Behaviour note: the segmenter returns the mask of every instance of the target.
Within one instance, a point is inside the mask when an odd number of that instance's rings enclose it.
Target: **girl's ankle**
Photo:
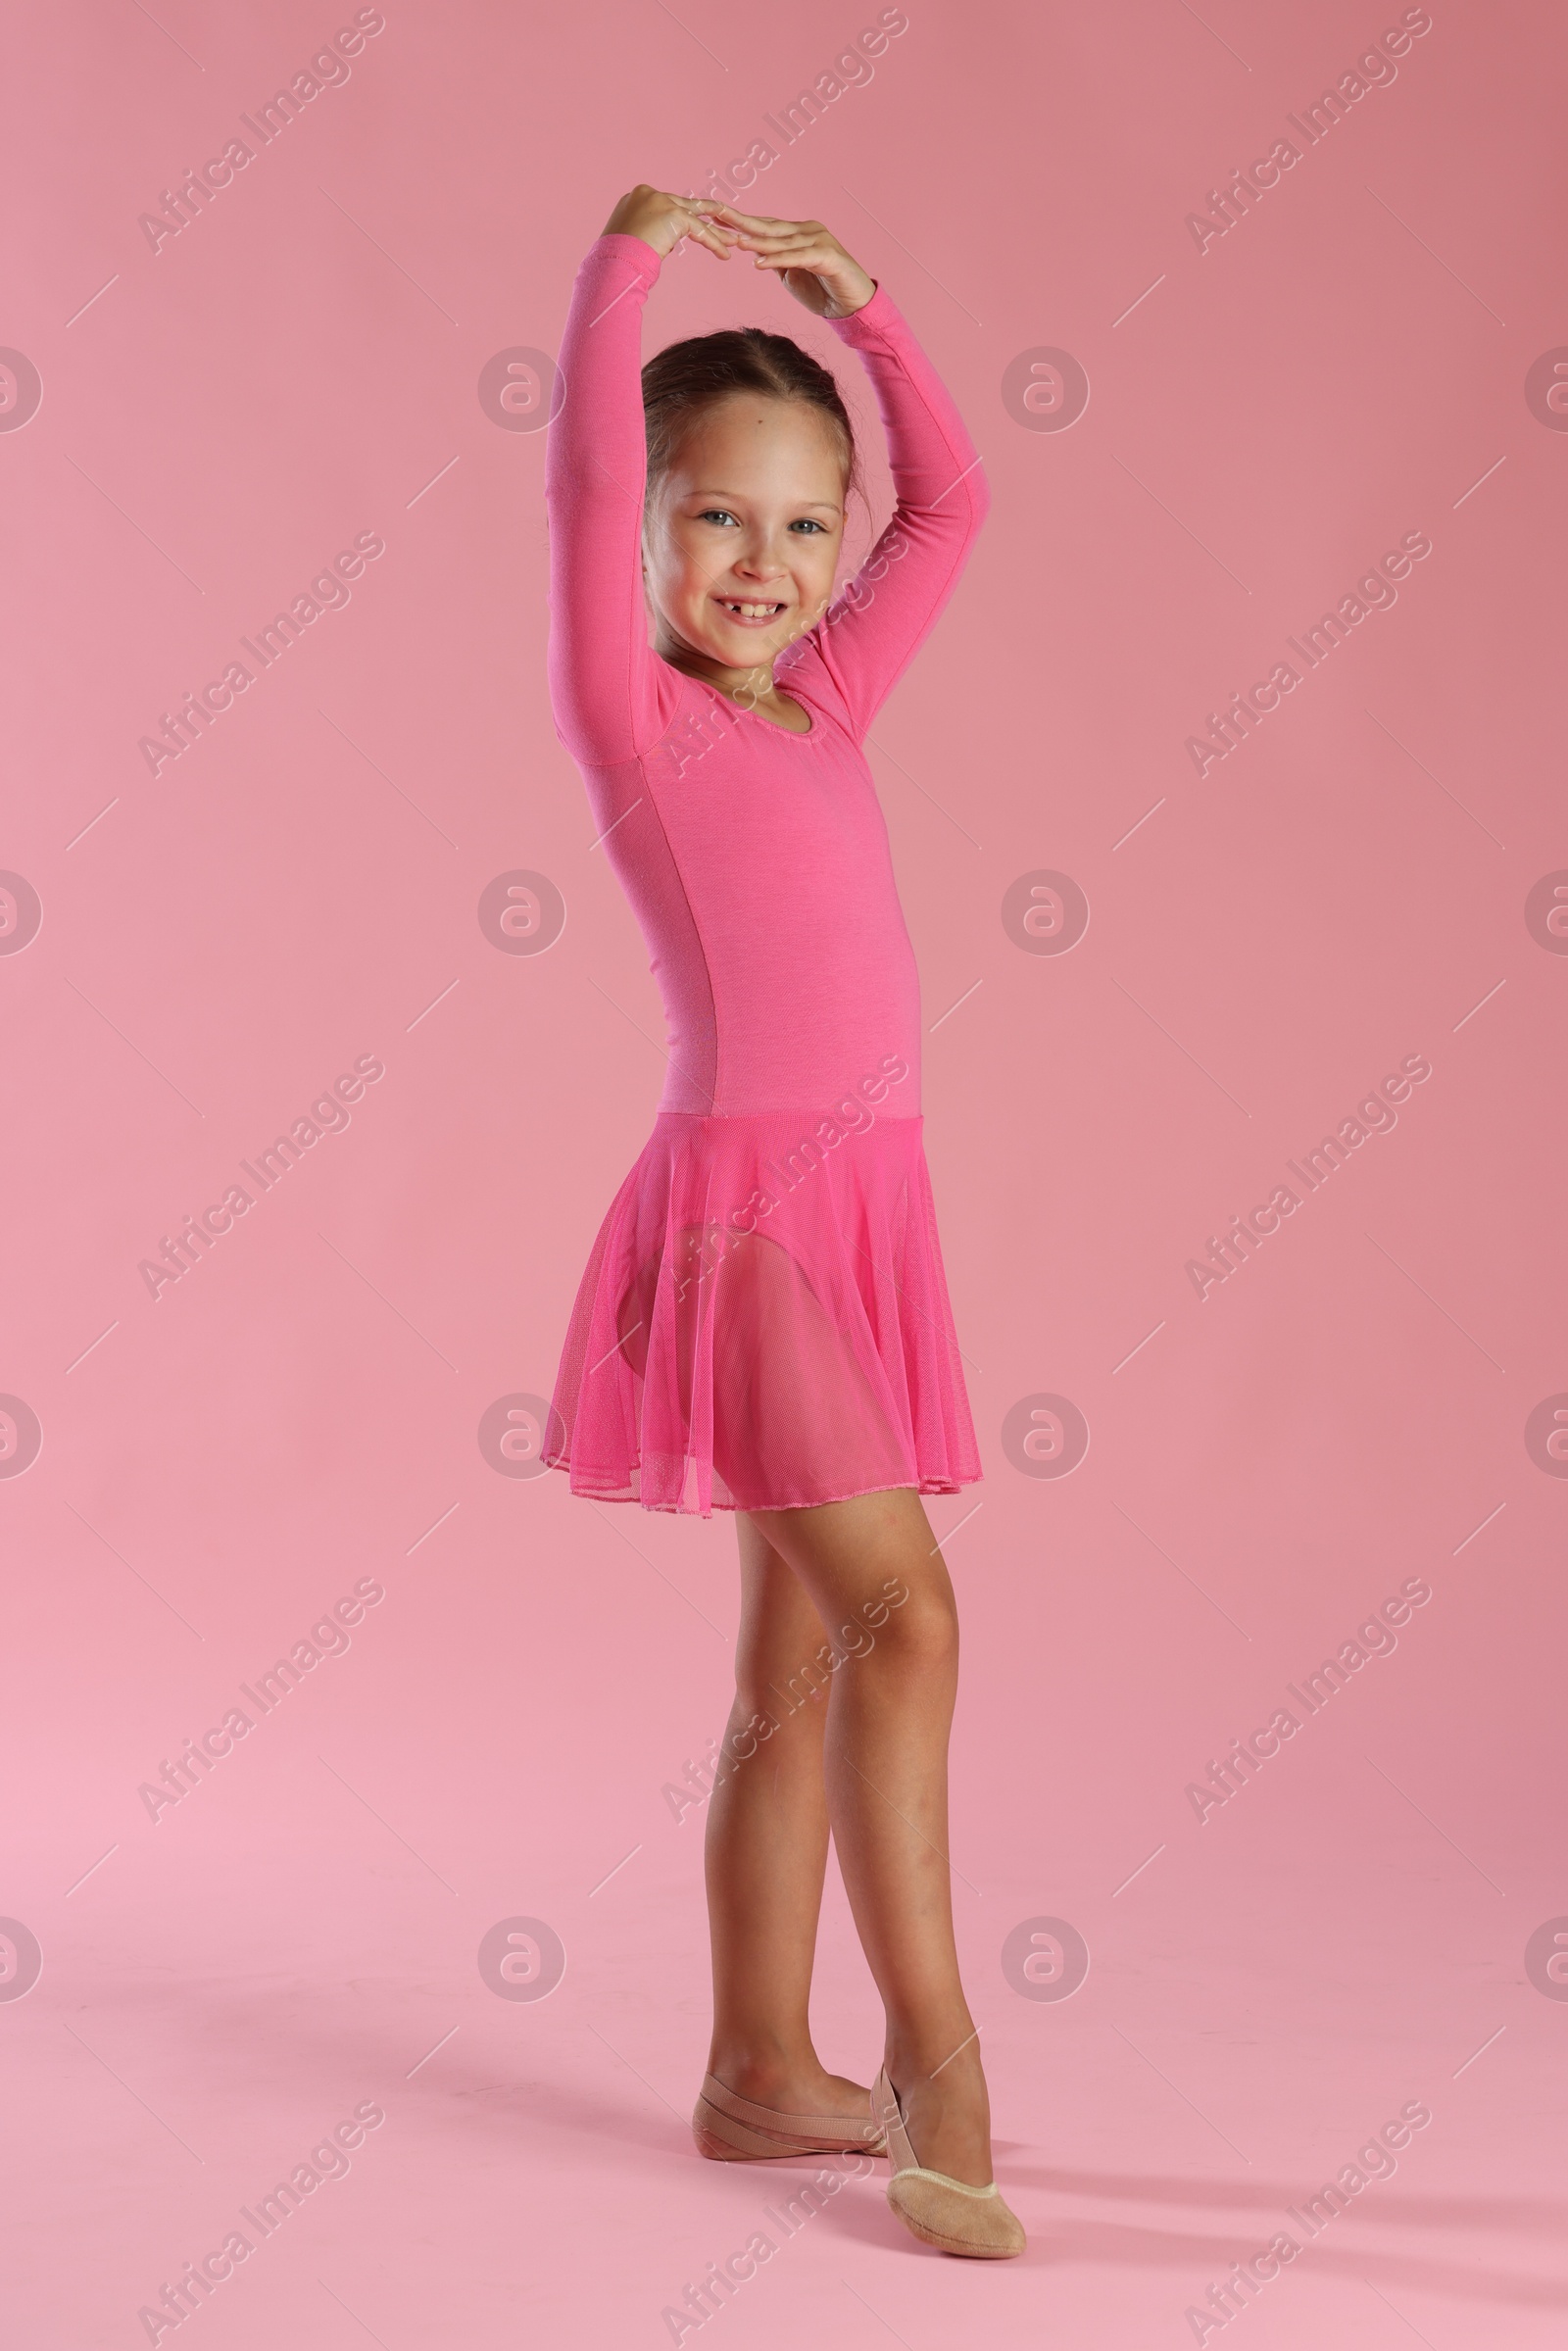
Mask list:
[[[776,2102],[778,2095],[798,2084],[820,2077],[822,2070],[813,2052],[791,2053],[774,2050],[760,2051],[730,2046],[710,2055],[709,2071],[736,2094],[764,2105]]]
[[[913,2091],[935,2081],[956,2092],[985,2085],[978,2042],[971,2030],[967,2041],[960,2035],[956,2042],[943,2045],[920,2041],[888,2042],[883,2060],[889,2079],[898,2091]]]

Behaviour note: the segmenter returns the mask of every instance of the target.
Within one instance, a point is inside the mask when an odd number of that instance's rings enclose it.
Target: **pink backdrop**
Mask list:
[[[0,2016],[17,2339],[107,2351],[177,2331],[138,2316],[237,2230],[249,2255],[185,2301],[208,2346],[662,2343],[667,2307],[760,2229],[777,2251],[685,2342],[1080,2345],[1558,2342],[1568,1882],[1561,1865],[1561,1100],[1568,864],[1557,716],[1567,408],[1557,11],[1137,0],[1111,11],[916,0],[789,138],[784,116],[863,28],[835,5],[361,10],[162,1],[21,17],[0,451],[12,522],[0,985],[8,1049],[0,1505],[7,1562]],[[768,2220],[812,2175],[702,2166],[685,2134],[709,2021],[699,1762],[722,1722],[735,1598],[732,1529],[573,1501],[561,1479],[517,1474],[598,1218],[649,1129],[662,1067],[654,983],[547,709],[540,383],[579,257],[627,184],[695,188],[760,140],[777,150],[748,200],[826,221],[894,293],[953,387],[989,465],[995,513],[953,609],[875,726],[874,759],[924,985],[927,1143],[987,1479],[933,1509],[964,1608],[965,1679],[954,1752],[957,1923],[993,2084],[1000,2180],[1032,2232],[1025,2261],[985,2271],[914,2247],[864,2180],[837,2180],[793,2230]],[[685,253],[650,306],[658,343],[751,315],[854,367],[788,297]],[[830,2065],[869,2076],[880,2018],[835,1885],[824,1929],[818,2037]],[[1249,2304],[1209,2292],[1281,2231],[1301,2248]],[[1219,1796],[1210,1768],[1284,1708],[1298,1720]],[[1217,1268],[1190,1270],[1283,1185],[1298,1202]],[[181,178],[240,139],[252,157],[178,218]],[[1355,2155],[1407,2106],[1430,2116],[1387,2161]],[[214,1205],[177,1280],[141,1270]],[[493,911],[520,873],[543,912],[519,933]],[[286,1696],[245,1694],[320,1627]],[[243,1171],[318,1105],[268,1189]],[[1332,2221],[1287,2217],[1351,2169]],[[293,608],[298,637],[262,662],[257,632]],[[270,2231],[240,2217],[292,2179]]]

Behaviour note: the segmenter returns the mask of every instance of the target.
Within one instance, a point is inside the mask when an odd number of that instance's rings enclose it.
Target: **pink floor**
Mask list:
[[[365,1545],[385,1599],[203,1780],[152,1822],[135,1785],[239,1696],[288,1629],[354,1580],[285,1563],[266,1603],[214,1600],[202,1644],[101,1545],[13,1603],[11,1634],[47,1671],[8,1696],[8,1781],[51,1826],[11,1862],[12,1902],[45,1948],[39,1981],[5,2016],[13,2330],[26,2342],[113,2346],[174,2331],[138,2315],[238,2229],[253,2249],[184,2323],[216,2345],[631,2344],[718,2334],[751,2345],[861,2343],[1139,2346],[1229,2335],[1267,2345],[1558,2345],[1568,2297],[1562,2216],[1563,2007],[1526,1978],[1524,1940],[1563,1897],[1521,1826],[1556,1712],[1555,1672],[1510,1584],[1506,1515],[1430,1581],[1432,1600],[1254,1782],[1200,1825],[1181,1785],[1313,1647],[1286,1604],[1247,1642],[1154,1551],[1110,1532],[1100,1586],[1073,1586],[1087,1501],[1055,1565],[1028,1547],[1028,1514],[998,1495],[949,1546],[988,1704],[966,1704],[956,1747],[956,1915],[994,2094],[998,2175],[1032,2235],[1016,2265],[957,2264],[906,2238],[883,2203],[881,2164],[785,2211],[821,2166],[721,2169],[695,2157],[686,2127],[708,2031],[699,1804],[669,1800],[720,1714],[730,1533],[605,1513],[576,1581],[548,1590],[536,1580],[570,1502],[555,1480],[475,1493],[419,1545]],[[867,2077],[879,2053],[879,2016],[832,1877],[816,2013],[827,2062]],[[1089,1973],[1066,1999],[1023,1997],[1001,1961],[1010,1931],[1048,1917],[1083,1935]],[[544,1921],[564,1945],[565,1973],[545,1998],[501,1997],[479,1944],[510,1921]],[[1504,1649],[1519,1701],[1511,1728],[1467,1740],[1468,1650]],[[1221,2326],[1186,2315],[1284,2230],[1303,2249]],[[775,2250],[702,2326],[662,2316],[761,2230]],[[1300,2212],[1390,2123],[1408,2142],[1310,2235]],[[1168,1657],[1199,1630],[1237,1693],[1217,1701]],[[321,2182],[262,2232],[257,2206],[318,2148]],[[84,1621],[125,1671],[74,1666]],[[1014,1631],[998,1569],[1038,1582]],[[385,2115],[345,2158],[330,2135],[366,2113]]]

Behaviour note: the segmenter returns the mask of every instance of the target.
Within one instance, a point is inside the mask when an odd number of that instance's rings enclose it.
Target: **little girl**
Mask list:
[[[987,508],[979,461],[951,400],[889,296],[819,223],[769,220],[639,185],[620,201],[579,271],[560,357],[564,402],[550,431],[551,690],[560,735],[584,773],[598,834],[643,928],[666,1009],[668,1070],[653,1135],[612,1204],[582,1277],[556,1388],[547,1457],[580,1494],[676,1512],[735,1511],[743,1587],[735,1692],[706,1832],[715,2014],[708,2073],[692,2123],[701,2153],[728,2161],[858,2149],[890,2155],[889,2204],[913,2234],[951,2253],[995,2258],[1020,2253],[1025,2234],[992,2180],[987,2088],[954,1946],[947,1848],[947,1750],[958,1664],[956,1599],[919,1494],[954,1492],[981,1475],[921,1146],[918,982],[863,743],[873,718],[951,596]],[[639,371],[641,310],[666,257],[686,237],[721,261],[749,252],[861,358],[877,393],[897,494],[895,515],[856,579],[833,601],[848,497],[859,484],[850,418],[830,372],[787,337],[744,327],[673,344]],[[824,2071],[810,2039],[808,1994],[830,1828],[858,1933],[887,2012],[884,2065],[872,2091]]]

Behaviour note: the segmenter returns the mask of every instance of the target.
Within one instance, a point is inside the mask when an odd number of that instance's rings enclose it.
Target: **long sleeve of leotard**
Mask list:
[[[580,763],[605,765],[635,758],[658,742],[675,714],[682,679],[650,649],[640,558],[647,452],[640,382],[642,310],[662,260],[641,238],[608,233],[597,240],[578,271],[558,363],[564,387],[550,432],[546,472],[551,557],[550,688],[560,738]],[[828,324],[859,356],[871,379],[885,430],[896,497],[895,514],[859,571],[817,625],[779,657],[775,675],[782,686],[792,665],[817,661],[858,742],[950,597],[988,507],[979,459],[948,393],[884,287],[858,313]]]
[[[840,340],[858,352],[873,385],[884,429],[896,499],[894,514],[860,569],[807,640],[841,695],[851,732],[858,742],[947,604],[989,509],[989,493],[978,456],[952,398],[885,288],[879,285],[868,303],[847,318],[827,320]],[[786,653],[774,673],[782,685],[791,662]]]
[[[600,236],[578,269],[558,361],[564,388],[548,435],[546,489],[550,541],[551,614],[549,683],[558,731],[568,752],[583,764],[610,764],[633,758],[656,743],[673,713],[678,678],[651,652],[641,566],[641,531],[646,476],[646,441],[640,378],[642,311],[662,265],[660,256],[639,237],[618,233]]]

